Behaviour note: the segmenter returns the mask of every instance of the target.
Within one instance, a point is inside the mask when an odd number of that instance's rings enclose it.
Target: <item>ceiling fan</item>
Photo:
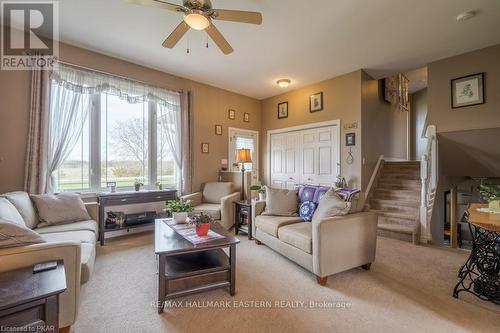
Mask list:
[[[224,54],[229,54],[234,51],[232,47],[213,23],[212,20],[220,20],[254,24],[258,25],[262,23],[262,17],[261,13],[255,12],[217,9],[213,9],[210,0],[184,0],[182,5],[173,4],[160,0],[126,0],[127,2],[140,5],[145,5],[157,7],[168,10],[179,12],[184,14],[184,19],[165,40],[162,45],[167,48],[173,48],[186,33],[191,28],[195,30],[205,30],[210,37]]]

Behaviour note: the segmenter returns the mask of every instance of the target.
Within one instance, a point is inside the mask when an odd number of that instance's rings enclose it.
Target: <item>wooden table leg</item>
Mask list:
[[[105,225],[104,220],[105,222],[104,213],[104,206],[101,202],[99,205],[99,210],[98,219],[99,219],[98,223],[99,233],[100,245],[103,246],[104,244],[104,229]]]
[[[235,286],[236,280],[235,282],[236,266],[236,245],[231,245],[230,248],[230,295],[233,296],[235,295]]]
[[[159,315],[163,312],[165,299],[166,290],[165,289],[165,282],[166,284],[165,277],[165,268],[166,256],[161,254],[159,255],[158,256],[158,304],[157,302],[158,310]]]

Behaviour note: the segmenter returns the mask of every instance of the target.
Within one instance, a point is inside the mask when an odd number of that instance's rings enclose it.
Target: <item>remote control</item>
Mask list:
[[[33,269],[33,273],[35,274],[41,272],[54,269],[57,267],[57,262],[53,261],[49,262],[41,263],[35,265]]]

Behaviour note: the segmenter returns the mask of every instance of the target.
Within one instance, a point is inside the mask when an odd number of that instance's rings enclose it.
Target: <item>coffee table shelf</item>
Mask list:
[[[229,258],[222,249],[215,249],[217,250],[204,251],[170,256],[166,262],[165,267],[165,277],[168,279],[175,279],[199,275],[223,271],[227,271],[230,269]]]

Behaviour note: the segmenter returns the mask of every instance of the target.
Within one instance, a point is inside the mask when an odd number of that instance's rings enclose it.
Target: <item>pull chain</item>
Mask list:
[[[206,47],[208,50],[209,46],[208,33],[207,35],[206,33]]]

